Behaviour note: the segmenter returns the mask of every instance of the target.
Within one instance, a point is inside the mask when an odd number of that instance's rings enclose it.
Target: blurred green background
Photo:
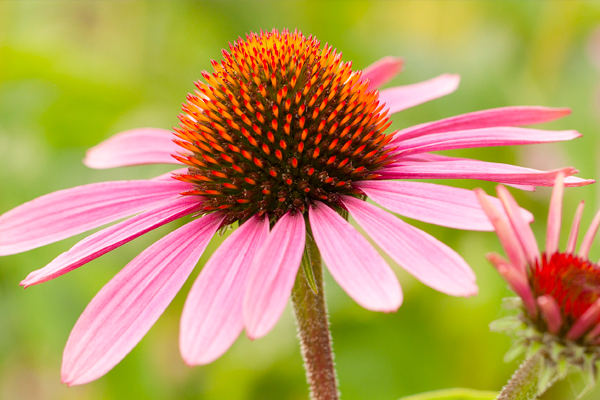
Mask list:
[[[220,49],[246,32],[275,28],[297,28],[335,46],[359,70],[385,55],[405,56],[405,71],[390,84],[414,83],[447,72],[462,74],[462,84],[455,94],[395,115],[394,129],[466,112],[508,105],[568,106],[574,110],[571,117],[545,126],[549,129],[578,129],[585,137],[568,143],[512,148],[473,149],[450,154],[548,169],[574,164],[582,177],[598,179],[600,62],[592,57],[600,52],[600,40],[594,49],[592,36],[600,21],[600,3],[571,1],[281,1],[211,2],[161,1],[0,1],[0,213],[48,192],[91,182],[152,177],[169,169],[156,166],[97,171],[87,169],[81,163],[85,150],[118,131],[145,126],[168,128],[176,125],[181,103],[211,59],[220,59]],[[307,399],[307,391],[290,308],[270,335],[253,343],[242,336],[229,352],[212,365],[190,369],[182,363],[177,344],[179,317],[192,278],[144,340],[113,371],[91,384],[70,388],[60,384],[61,353],[71,328],[90,299],[125,263],[174,226],[168,226],[145,236],[57,280],[23,291],[17,283],[81,239],[84,235],[22,254],[0,259],[0,400],[31,399],[229,399],[234,400]],[[360,308],[328,277],[327,292],[342,399],[394,399],[419,392],[457,386],[499,390],[518,364],[501,361],[510,343],[508,338],[488,331],[487,323],[505,314],[500,307],[501,299],[511,292],[484,259],[485,251],[502,251],[494,234],[458,231],[415,222],[418,226],[452,246],[470,263],[477,275],[481,294],[469,299],[450,298],[425,287],[396,266],[405,294],[404,304],[396,314],[373,313]],[[539,240],[543,240],[550,189],[541,189],[534,193],[514,192],[518,201],[536,215],[534,229]],[[598,184],[589,187],[568,189],[565,202],[566,226],[580,198],[588,201],[583,224],[588,225],[599,205]],[[543,399],[571,399],[583,384],[576,375],[554,387]],[[454,185],[471,188],[481,186],[491,193],[494,184],[458,180]],[[199,266],[224,239],[216,236]],[[600,257],[600,245],[591,251],[592,260]],[[585,398],[598,399],[600,389]]]

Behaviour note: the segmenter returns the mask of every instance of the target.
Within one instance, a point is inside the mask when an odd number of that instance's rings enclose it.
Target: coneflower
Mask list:
[[[336,281],[358,304],[373,311],[394,312],[403,300],[396,275],[372,245],[347,220],[348,213],[390,257],[427,286],[451,295],[470,296],[477,292],[474,274],[464,260],[446,245],[382,209],[366,202],[366,197],[400,215],[448,227],[473,230],[493,230],[473,191],[400,179],[429,178],[468,178],[502,182],[525,188],[552,185],[558,173],[575,174],[574,168],[545,172],[515,166],[441,156],[430,152],[450,149],[535,143],[568,140],[581,136],[576,131],[545,131],[513,127],[555,120],[569,114],[569,110],[538,107],[511,107],[471,113],[388,133],[391,114],[453,92],[460,78],[447,74],[419,84],[376,90],[400,71],[402,60],[387,57],[361,72],[353,70],[332,47],[296,32],[273,30],[234,41],[220,63],[213,61],[214,73],[203,72],[195,94],[189,94],[175,132],[157,129],[137,129],[116,135],[89,151],[84,164],[97,169],[149,163],[172,163],[186,168],[149,180],[98,183],[52,193],[22,205],[0,217],[0,253],[5,255],[29,250],[135,214],[131,218],[91,235],[21,282],[27,287],[62,275],[166,223],[190,215],[194,219],[146,249],[100,291],[85,310],[71,333],[64,353],[63,381],[71,385],[89,382],[108,372],[141,340],[185,282],[215,232],[232,224],[240,225],[213,254],[194,283],[183,310],[179,343],[183,359],[190,365],[210,363],[224,353],[244,329],[251,339],[263,337],[276,324],[296,283],[293,296],[305,357],[313,390],[330,385],[327,394],[314,394],[316,399],[337,397],[322,285],[321,256]],[[575,187],[593,182],[569,176],[566,182]],[[522,210],[523,219],[531,220],[531,215]]]
[[[520,298],[508,300],[507,305],[520,311],[517,317],[508,317],[492,323],[492,329],[507,332],[516,338],[514,345],[506,359],[511,359],[522,353],[528,353],[529,357],[505,388],[499,399],[517,399],[520,392],[529,391],[532,399],[542,395],[556,380],[564,378],[572,369],[584,370],[589,390],[595,383],[598,372],[596,364],[600,359],[600,268],[597,263],[589,260],[589,252],[600,223],[600,212],[596,214],[582,241],[578,252],[575,251],[584,202],[580,203],[575,215],[565,251],[559,249],[562,208],[563,176],[559,174],[552,195],[548,219],[545,251],[540,252],[530,227],[519,215],[517,203],[503,185],[496,188],[506,214],[500,213],[483,191],[476,189],[482,205],[492,222],[509,259],[505,259],[496,253],[487,254],[488,259]]]

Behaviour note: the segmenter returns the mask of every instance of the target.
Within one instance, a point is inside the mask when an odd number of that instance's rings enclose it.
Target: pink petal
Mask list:
[[[549,171],[543,171],[505,164],[458,158],[429,154],[421,154],[403,158],[394,164],[378,172],[382,179],[473,179],[497,182],[507,184],[542,186],[553,186],[556,176],[562,171],[567,177],[565,181],[565,186],[583,186],[596,182],[592,180],[587,180],[570,176],[578,172],[572,167]]]
[[[460,115],[436,121],[413,126],[400,131],[395,136],[392,142],[397,142],[413,138],[430,134],[454,131],[506,126],[522,126],[542,123],[552,121],[571,114],[570,108],[550,108],[535,106],[518,106],[516,107],[505,107],[479,111]]]
[[[253,260],[249,273],[243,307],[244,320],[247,334],[251,339],[257,339],[267,334],[274,326],[280,317],[291,293],[304,250],[306,230],[303,216],[299,213],[293,214],[288,213],[279,219]]]
[[[562,212],[562,203],[564,187],[564,176],[562,173],[557,176],[551,198],[547,224],[546,247],[545,251],[547,256],[550,257],[559,250],[558,249],[560,235]]]
[[[382,90],[379,97],[381,103],[386,103],[390,110],[390,113],[395,113],[421,104],[447,95],[455,91],[458,87],[460,80],[459,75],[444,74],[429,80],[414,84],[390,88]]]
[[[574,217],[566,249],[566,253],[573,254],[575,251],[579,229],[584,207],[584,201],[582,200],[579,204]]]
[[[182,315],[180,331],[180,350],[183,358],[188,365],[198,365],[210,363],[217,359],[232,345],[243,329],[244,323],[242,306],[247,282],[247,274],[255,254],[269,233],[269,223],[267,219],[256,216],[244,223],[225,240],[208,261],[192,287],[185,303]]]
[[[562,324],[562,318],[560,309],[558,305],[552,296],[548,295],[544,295],[537,298],[537,302],[542,312],[543,317],[550,333],[554,334],[558,333]]]
[[[429,183],[401,181],[362,181],[354,184],[376,203],[394,212],[407,217],[434,224],[459,229],[485,231],[492,231],[494,228],[481,206],[474,191]],[[533,222],[533,215],[524,209],[520,209],[524,219]],[[501,205],[496,199],[492,199],[496,204]]]
[[[584,259],[588,258],[588,255],[594,240],[597,232],[600,226],[600,210],[599,210],[592,221],[581,243],[578,255],[579,257]]]
[[[369,86],[369,90],[379,88],[396,76],[402,69],[404,62],[402,58],[387,56],[374,63],[363,70],[361,80],[370,80]]]
[[[455,252],[447,246],[428,234],[415,228],[398,218],[364,201],[347,196],[343,196],[342,201],[352,216],[366,232],[391,258],[423,283],[441,292],[456,296],[471,296],[477,293],[474,274],[465,261]]]
[[[522,270],[518,267],[512,265],[499,255],[495,253],[490,253],[485,256],[491,264],[496,268],[498,272],[510,286],[516,294],[520,296],[529,315],[535,318],[538,312],[536,302],[528,282],[527,273]]]
[[[164,311],[182,286],[223,220],[223,215],[214,213],[193,221],[166,236],[147,249],[132,261],[107,284],[103,287],[86,308],[70,334],[63,356],[62,381],[70,385],[83,384],[94,380],[105,374],[123,359],[143,337]]]
[[[477,188],[475,191],[484,210],[490,219],[495,228],[497,235],[511,262],[511,264],[525,275],[526,273],[526,258],[522,247],[512,226],[507,220],[492,203],[490,197],[481,189]]]
[[[174,180],[166,181],[142,181],[120,181],[96,183],[59,191],[43,196],[21,205],[0,216],[0,255],[14,254],[52,243],[151,208],[163,202],[177,198],[180,192],[192,190],[191,184]]]
[[[509,220],[524,251],[527,261],[529,265],[535,265],[540,258],[540,254],[536,239],[529,225],[532,220],[523,219],[523,209],[519,207],[517,203],[508,190],[503,186],[499,185],[497,188],[497,192]]]
[[[535,186],[527,185],[508,184],[504,184],[507,186],[515,188],[520,190],[527,191],[535,191],[536,187]]]
[[[585,341],[589,342],[593,342],[594,346],[600,344],[599,342],[600,328],[600,324],[595,324],[591,330],[586,334]]]
[[[350,297],[363,307],[372,311],[393,312],[399,308],[402,302],[402,292],[396,276],[392,270],[382,257],[364,237],[357,231],[343,218],[333,210],[320,202],[316,202],[314,206],[309,209],[309,216],[310,224],[315,241],[321,253],[323,260],[334,278]]]
[[[600,298],[590,306],[577,320],[573,325],[567,334],[566,338],[570,340],[577,340],[591,328],[596,325],[600,316]]]
[[[95,259],[160,226],[200,210],[202,204],[197,197],[187,196],[163,204],[96,233],[79,242],[67,252],[61,254],[45,267],[29,274],[25,280],[20,283],[26,287],[48,281],[73,270]]]
[[[171,140],[176,136],[171,132],[166,130],[154,128],[141,128],[127,131],[117,134],[104,141],[86,152],[86,157],[83,161],[86,166],[97,169],[103,169],[126,166],[145,164],[163,163],[170,164],[182,164],[170,155],[176,154],[183,149]]]
[[[571,130],[563,131],[550,131],[524,128],[506,127],[494,127],[490,128],[486,128],[456,131],[423,136],[399,142],[397,142],[397,151],[404,155],[434,151],[484,147],[518,145],[544,143],[570,140],[582,136],[579,132]]]

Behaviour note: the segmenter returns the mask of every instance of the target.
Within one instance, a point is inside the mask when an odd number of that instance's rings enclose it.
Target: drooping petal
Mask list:
[[[584,203],[583,199],[579,204],[574,217],[567,245],[565,252],[572,255],[575,251],[579,230],[581,220],[584,208],[585,201]]]
[[[564,176],[562,173],[557,176],[551,198],[548,216],[547,227],[546,244],[545,251],[550,258],[554,253],[558,251],[558,246],[560,237],[560,233],[562,214],[562,203],[564,187]]]
[[[387,56],[366,67],[362,72],[361,80],[370,80],[369,87],[370,90],[378,88],[382,86],[396,76],[402,69],[404,62],[402,58]]]
[[[441,292],[456,296],[470,296],[477,293],[477,287],[474,274],[465,261],[453,250],[433,237],[383,210],[364,201],[347,196],[343,196],[342,201],[352,216],[366,232],[391,258],[423,283]]]
[[[493,127],[447,132],[437,134],[418,137],[396,143],[397,149],[403,155],[407,155],[435,151],[483,147],[502,146],[521,145],[553,142],[571,140],[582,136],[579,132],[573,130],[561,131],[552,131],[512,127]]]
[[[68,251],[60,255],[45,267],[29,274],[26,279],[22,281],[21,285],[26,287],[48,281],[73,270],[93,260],[158,227],[182,217],[201,210],[201,200],[191,196],[186,196],[181,198],[165,203],[98,232],[86,238],[78,243]]]
[[[577,340],[596,324],[597,324],[600,316],[600,299],[594,302],[575,322],[565,337],[570,340]]]
[[[0,216],[0,255],[14,254],[52,243],[151,208],[162,202],[178,198],[180,192],[191,190],[193,185],[175,180],[165,181],[145,181],[119,181],[96,183],[59,191],[43,196],[21,205]]]
[[[304,219],[301,213],[290,214],[289,212],[280,218],[254,258],[250,268],[243,306],[244,321],[247,335],[252,339],[257,339],[267,334],[274,326],[282,314],[293,287],[304,249],[306,230]]]
[[[379,98],[381,103],[386,103],[390,110],[390,113],[395,113],[418,105],[447,95],[455,91],[458,87],[460,80],[459,75],[444,74],[435,78],[418,83],[385,89],[380,92]]]
[[[540,259],[540,254],[536,239],[529,225],[532,220],[527,220],[523,218],[523,214],[516,201],[507,189],[503,186],[499,185],[497,189],[498,196],[501,201],[509,220],[524,251],[527,261],[529,265],[535,265]]]
[[[105,374],[123,359],[143,337],[161,315],[183,285],[214,234],[223,220],[223,215],[214,213],[193,221],[187,224],[161,239],[134,259],[106,285],[100,291],[89,304],[78,320],[69,337],[63,356],[62,381],[70,385],[83,384],[94,380]]]
[[[436,121],[421,124],[404,129],[395,134],[393,142],[398,142],[409,139],[430,134],[454,131],[476,129],[494,127],[523,126],[537,124],[552,121],[571,114],[570,108],[550,108],[535,106],[517,106],[515,107],[505,107],[479,111],[474,112],[451,117]]]
[[[376,203],[394,212],[407,217],[434,224],[459,229],[485,231],[492,231],[494,228],[481,206],[474,192],[470,190],[428,183],[403,181],[369,181],[362,181],[354,184]],[[532,221],[534,215],[523,209],[519,209],[525,220]],[[493,202],[500,206],[499,200],[491,198]]]
[[[268,220],[255,216],[243,224],[226,239],[210,258],[192,287],[183,308],[180,330],[180,351],[185,362],[189,365],[200,365],[212,362],[221,356],[233,343],[244,328],[243,311],[243,302],[247,280],[247,274],[255,254],[270,232]]]
[[[549,332],[556,335],[559,331],[562,324],[562,318],[560,309],[558,305],[552,296],[548,295],[544,295],[537,298],[537,302],[541,310],[542,315],[547,325]]]
[[[495,228],[498,237],[513,266],[525,276],[526,272],[526,258],[522,247],[511,224],[507,220],[491,202],[490,197],[481,188],[476,188],[475,191],[484,210],[490,219]]]
[[[399,308],[402,302],[402,294],[398,280],[391,268],[369,242],[344,219],[332,209],[317,201],[314,206],[309,209],[309,216],[310,224],[315,241],[325,264],[338,284],[361,306],[373,311],[394,312]]]
[[[530,287],[526,273],[516,266],[512,265],[502,257],[496,253],[489,253],[485,256],[491,264],[495,267],[498,272],[510,286],[516,294],[520,296],[530,316],[537,317],[537,304],[534,298],[533,293]]]
[[[506,164],[428,154],[422,154],[400,159],[394,164],[378,172],[382,179],[472,179],[496,182],[507,184],[541,186],[553,186],[556,176],[561,172],[565,174],[565,186],[584,186],[595,182],[595,180],[588,180],[570,176],[578,172],[573,166],[549,171],[543,171]]]
[[[168,130],[153,128],[141,128],[127,131],[117,134],[90,149],[86,153],[86,157],[83,161],[86,166],[96,169],[104,169],[125,166],[148,164],[182,164],[170,155],[176,154],[183,149],[173,142],[174,134]]]
[[[600,324],[596,323],[598,324],[594,325],[592,329],[586,334],[585,341],[590,342],[595,345],[599,345],[600,343]]]

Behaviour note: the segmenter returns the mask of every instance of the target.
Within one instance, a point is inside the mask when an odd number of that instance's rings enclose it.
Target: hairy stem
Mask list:
[[[303,258],[303,266],[298,273],[292,295],[293,306],[298,328],[298,334],[301,344],[301,350],[304,361],[307,379],[310,389],[312,400],[338,400],[339,396],[333,358],[332,343],[330,333],[324,294],[323,281],[323,272],[320,254],[312,238],[308,232],[306,242],[305,254]],[[312,276],[307,279],[312,271]]]
[[[544,367],[544,356],[538,353],[530,356],[524,361],[513,375],[506,386],[504,387],[497,400],[536,400],[556,381],[557,377],[555,376],[552,377],[540,387],[540,378],[542,370]]]

